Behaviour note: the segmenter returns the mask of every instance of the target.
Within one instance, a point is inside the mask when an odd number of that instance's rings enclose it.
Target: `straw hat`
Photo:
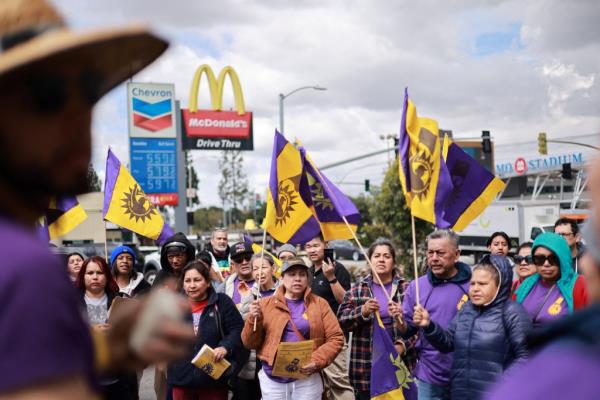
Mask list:
[[[98,95],[102,95],[142,69],[166,50],[168,43],[152,34],[144,26],[130,26],[82,33],[69,30],[60,14],[46,0],[0,0],[0,84],[16,74],[27,71],[27,69],[40,64],[47,65],[65,65],[76,62],[84,67],[88,66],[94,73],[99,73],[102,80]]]

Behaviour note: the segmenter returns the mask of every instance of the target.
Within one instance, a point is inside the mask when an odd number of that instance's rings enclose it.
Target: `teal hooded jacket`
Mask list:
[[[537,247],[544,247],[556,254],[560,261],[560,278],[556,284],[568,307],[569,312],[573,314],[574,308],[573,290],[578,276],[573,269],[572,264],[572,260],[570,250],[564,238],[557,234],[548,232],[540,235],[535,239],[531,250],[533,255]],[[522,303],[541,277],[536,273],[525,279],[516,291],[516,302]]]

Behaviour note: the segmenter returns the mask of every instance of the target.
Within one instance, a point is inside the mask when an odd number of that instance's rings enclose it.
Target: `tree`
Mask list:
[[[375,199],[371,212],[373,216],[373,224],[365,227],[363,234],[373,240],[377,238],[377,235],[387,236],[395,243],[399,252],[398,262],[405,266],[405,272],[408,277],[412,278],[414,274],[412,266],[413,262],[412,239],[410,210],[406,207],[406,203],[398,176],[398,161],[396,160],[387,171],[380,192]],[[424,241],[426,236],[433,228],[432,224],[415,218],[417,244],[419,249],[424,250]]]
[[[247,178],[243,168],[243,159],[242,152],[238,150],[232,151],[223,151],[221,160],[219,162],[219,166],[222,172],[221,179],[218,188],[218,193],[224,208],[231,205],[232,211],[232,222],[237,222],[236,218],[239,218],[238,213],[239,208],[247,198],[249,190]]]
[[[95,170],[92,164],[90,162],[88,169],[87,179],[88,185],[88,192],[98,192],[102,191],[102,183]]]
[[[199,178],[195,168],[193,162],[192,156],[190,150],[186,154],[186,185],[188,189],[196,189],[193,197],[189,198],[189,206],[200,205],[200,201],[198,196],[199,182]]]
[[[207,208],[200,208],[194,211],[194,223],[193,227],[194,231],[210,231],[216,227],[221,226],[222,222],[223,210],[219,207],[212,206]]]

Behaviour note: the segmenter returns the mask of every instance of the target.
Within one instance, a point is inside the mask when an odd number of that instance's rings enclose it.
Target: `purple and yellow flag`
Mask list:
[[[386,331],[383,323],[377,311],[373,324],[372,359],[371,365],[370,394],[371,400],[408,400],[416,399],[416,388],[408,370],[397,351],[389,335]]]
[[[281,243],[303,244],[315,237],[322,231],[325,240],[345,239],[352,238],[352,233],[345,224],[343,217],[347,219],[352,229],[356,230],[359,219],[359,212],[351,201],[321,173],[308,157],[304,149],[295,147],[276,131],[275,136],[267,205],[266,217],[263,226],[271,236]]]
[[[418,118],[415,106],[409,98],[407,89],[405,89],[405,95],[399,141],[399,171],[401,184],[407,205],[411,210],[413,216],[435,224],[436,220],[436,212],[446,193],[449,189],[448,182],[440,179],[441,146],[437,121],[427,118]]]
[[[109,148],[107,159],[105,181],[105,192],[103,213],[104,219],[115,224],[161,243],[174,234],[169,226],[165,224],[161,215],[126,168],[119,161]]]
[[[447,192],[443,202],[440,206],[440,210],[436,225],[441,228],[450,228],[456,231],[461,231],[483,212],[488,205],[495,199],[497,194],[505,187],[505,183],[490,172],[463,150],[449,138],[445,138],[442,154],[442,174],[439,178],[451,182],[451,190]]]
[[[344,216],[352,230],[356,232],[360,219],[359,211],[349,198],[342,193],[322,172],[320,172],[302,146],[299,151],[304,155],[306,162],[306,175],[310,191],[310,202],[313,213],[318,220],[325,240],[352,239],[353,235],[344,221]]]
[[[61,196],[51,201],[50,205],[41,219],[38,228],[38,235],[44,239],[51,240],[63,236],[80,224],[87,218],[87,214],[75,196]]]
[[[300,192],[307,193],[308,185],[305,175],[304,158],[298,149],[288,142],[283,135],[276,131],[274,142],[265,220],[262,225],[274,239],[282,243],[303,244],[307,242],[318,235],[320,231],[320,227]]]

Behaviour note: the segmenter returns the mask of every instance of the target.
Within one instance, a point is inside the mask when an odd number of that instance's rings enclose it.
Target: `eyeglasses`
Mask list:
[[[243,254],[235,256],[231,258],[234,262],[239,264],[245,261],[250,261],[251,257],[252,259],[252,254],[246,253],[247,254]]]
[[[566,238],[573,235],[575,234],[572,232],[560,233],[556,232],[556,233],[564,238]]]
[[[101,88],[104,83],[101,74],[91,71],[85,71],[76,77],[53,75],[38,75],[30,77],[27,82],[27,88],[32,104],[36,111],[46,114],[51,114],[59,111],[68,103],[69,89],[70,85],[74,85],[80,93],[85,102],[92,107],[100,98]]]
[[[515,262],[518,264],[525,262],[529,264],[533,263],[532,257],[531,255],[527,256],[524,256],[516,255],[513,257]]]
[[[556,266],[560,266],[560,262],[557,256],[553,254],[552,254],[548,256],[540,255],[534,255],[533,258],[533,263],[537,266],[543,266],[547,260],[550,265]]]

